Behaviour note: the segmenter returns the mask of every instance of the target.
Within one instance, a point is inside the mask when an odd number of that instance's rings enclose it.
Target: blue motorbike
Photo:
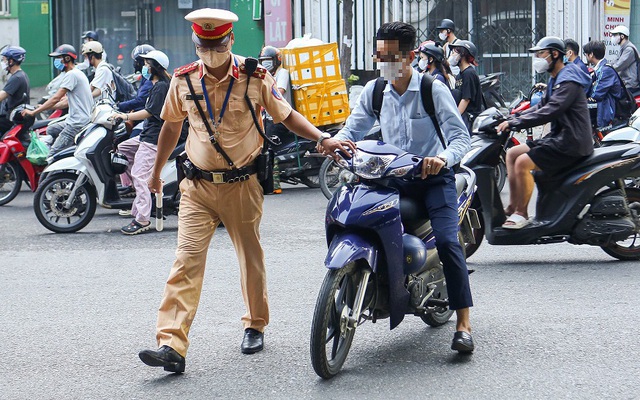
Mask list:
[[[324,263],[328,270],[318,296],[313,318],[311,336],[311,358],[314,369],[320,377],[327,379],[336,375],[345,362],[357,327],[368,320],[375,322],[380,319],[390,317],[390,329],[395,328],[408,313],[418,316],[431,327],[445,324],[454,312],[448,308],[447,288],[441,263],[435,247],[435,239],[424,205],[409,198],[401,197],[391,183],[397,179],[409,180],[420,179],[423,158],[378,141],[366,140],[357,143],[357,148],[351,158],[339,160],[338,164],[353,175],[351,181],[339,187],[328,204],[325,221],[327,242],[329,249]],[[472,229],[480,224],[477,213],[470,206],[475,192],[475,173],[463,166],[456,176],[456,185],[458,194],[459,238],[464,247],[465,240],[473,240]]]

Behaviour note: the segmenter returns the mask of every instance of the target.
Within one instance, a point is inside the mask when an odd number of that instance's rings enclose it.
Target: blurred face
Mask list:
[[[381,75],[386,79],[392,82],[406,77],[411,74],[411,64],[415,57],[414,51],[402,52],[399,47],[399,42],[396,40],[376,40],[376,53],[374,56],[374,60],[380,69]]]

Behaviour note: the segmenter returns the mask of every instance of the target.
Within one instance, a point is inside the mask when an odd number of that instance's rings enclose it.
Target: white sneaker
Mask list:
[[[121,216],[126,217],[128,217],[132,215],[131,212],[131,210],[129,210],[121,209],[123,210],[119,210],[118,214]]]

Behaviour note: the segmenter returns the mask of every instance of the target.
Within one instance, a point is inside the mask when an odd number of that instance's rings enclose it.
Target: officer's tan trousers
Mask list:
[[[259,226],[262,214],[263,192],[255,174],[247,181],[229,184],[215,184],[202,180],[193,181],[184,179],[181,184],[182,195],[179,212],[178,243],[175,262],[168,278],[159,311],[157,325],[157,336],[158,346],[167,345],[185,357],[189,345],[188,334],[199,304],[205,269],[207,252],[215,228],[222,221],[234,245],[240,266],[241,286],[247,312],[242,318],[244,327],[263,331],[269,320],[264,254],[259,241]],[[225,265],[224,261],[216,259],[216,262]]]

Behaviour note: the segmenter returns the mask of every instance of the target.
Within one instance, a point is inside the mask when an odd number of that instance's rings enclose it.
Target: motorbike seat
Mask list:
[[[550,175],[541,171],[536,171],[534,174],[536,181],[542,181],[557,180],[574,171],[582,168],[608,161],[613,161],[619,159],[626,152],[637,147],[637,144],[622,144],[618,145],[596,148],[592,154],[586,157],[569,168],[564,173],[555,175]]]
[[[185,142],[182,143],[177,145],[175,149],[172,152],[169,157],[170,160],[173,159],[177,158],[185,149]]]
[[[39,120],[34,122],[31,128],[34,130],[47,126],[48,126],[51,121],[56,120],[54,119],[46,119],[42,120]]]

